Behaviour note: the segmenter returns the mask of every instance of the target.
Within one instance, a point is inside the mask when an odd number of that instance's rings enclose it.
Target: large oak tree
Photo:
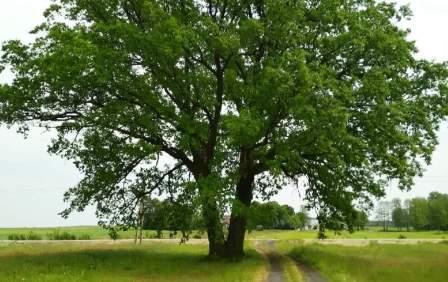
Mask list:
[[[9,125],[19,125],[24,133],[31,126],[54,128],[58,133],[49,150],[72,160],[84,175],[83,180],[65,195],[70,204],[65,214],[96,203],[99,216],[107,216],[111,223],[123,221],[134,211],[136,203],[157,189],[180,195],[198,195],[209,238],[209,254],[234,257],[242,256],[247,212],[255,193],[263,193],[268,196],[287,183],[300,180],[306,184],[306,196],[311,206],[319,207],[322,222],[328,215],[349,221],[354,217],[354,204],[384,194],[384,184],[395,179],[403,189],[410,188],[437,144],[436,132],[446,113],[446,69],[444,65],[416,59],[416,45],[407,38],[409,32],[398,27],[400,21],[410,16],[409,9],[372,0],[56,0],[46,13],[46,21],[35,29],[36,38],[30,45],[13,40],[3,45],[2,64],[11,68],[15,75],[14,82],[0,87],[0,120]],[[230,207],[232,213],[228,232],[223,232],[221,217],[225,207]]]

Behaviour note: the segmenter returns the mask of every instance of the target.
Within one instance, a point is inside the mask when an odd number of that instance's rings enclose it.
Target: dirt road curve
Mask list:
[[[272,253],[268,253],[267,255],[270,265],[270,269],[268,277],[267,282],[281,282],[285,281],[283,275],[283,269],[281,259],[278,255]]]
[[[277,250],[275,245],[276,241],[274,240],[267,240],[265,241],[257,241],[255,245],[257,250],[268,258],[270,266],[269,274],[267,278],[267,282],[282,282],[286,281],[283,273],[284,267],[285,257],[280,254]],[[327,282],[317,271],[310,267],[302,263],[296,263],[297,267],[302,274],[306,282]]]

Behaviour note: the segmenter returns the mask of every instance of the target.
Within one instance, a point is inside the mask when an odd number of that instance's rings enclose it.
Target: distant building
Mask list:
[[[315,218],[308,218],[308,221],[305,227],[305,230],[315,230],[319,229],[319,221]]]
[[[224,215],[221,220],[221,224],[222,223],[224,227],[229,227],[230,223],[231,216],[229,215]]]

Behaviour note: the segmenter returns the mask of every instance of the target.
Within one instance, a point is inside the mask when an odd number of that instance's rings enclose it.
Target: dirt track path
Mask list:
[[[283,273],[284,269],[283,265],[285,258],[280,254],[278,252],[275,245],[276,241],[274,240],[267,240],[265,241],[260,241],[255,244],[257,251],[261,253],[266,256],[270,264],[270,270],[268,275],[267,282],[282,282],[286,281]],[[302,274],[304,278],[305,282],[327,282],[327,280],[317,271],[313,268],[307,265],[302,262],[297,262],[296,265],[298,269]]]
[[[302,272],[305,279],[305,282],[327,282],[327,281],[319,272],[305,264],[300,262],[297,262],[297,265],[300,271]]]
[[[270,264],[270,271],[268,277],[267,282],[281,282],[285,281],[283,275],[283,269],[282,265],[281,260],[278,256],[272,254],[268,254],[267,256]]]
[[[270,271],[268,277],[267,282],[281,282],[285,281],[283,273],[283,269],[282,260],[281,256],[276,252],[275,241],[270,240],[272,241],[267,241],[263,250],[264,253],[267,257],[269,261],[270,265]]]

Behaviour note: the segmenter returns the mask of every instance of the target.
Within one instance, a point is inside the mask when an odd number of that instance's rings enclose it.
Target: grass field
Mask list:
[[[44,228],[0,228],[0,240],[8,240],[8,236],[12,234],[22,234],[26,236],[31,233],[40,236],[41,239],[49,239],[49,235],[53,234],[56,232],[62,233],[66,232],[79,238],[100,239],[109,239],[108,231],[99,227],[91,226],[82,226],[78,227]],[[448,239],[448,232],[436,231],[411,232],[401,231],[395,231],[383,232],[380,228],[372,227],[367,230],[359,231],[351,234],[345,230],[339,234],[329,231],[327,233],[328,238],[333,239],[397,239],[401,236],[411,239]],[[266,230],[264,231],[254,231],[248,234],[247,239],[270,239],[289,240],[312,239],[316,239],[317,235],[316,231],[277,230]],[[127,231],[119,233],[119,239],[129,239],[134,238],[134,230]],[[144,231],[144,238],[153,238],[157,232],[154,231]],[[169,238],[169,231],[164,231],[164,238]],[[192,233],[197,235],[197,232]]]
[[[262,256],[251,249],[247,258],[241,262],[237,263],[204,260],[207,250],[207,245],[183,245],[160,243],[146,243],[141,246],[120,243],[87,245],[57,243],[45,245],[0,245],[0,281],[154,281],[214,281],[218,282],[237,281],[263,281],[266,275],[267,263]]]
[[[280,243],[280,249],[288,254],[295,260],[305,262],[321,272],[322,275],[332,282],[349,282],[353,281],[362,282],[380,281],[384,282],[401,281],[414,282],[428,281],[437,282],[448,281],[448,244],[421,244],[409,246],[397,245],[378,245],[374,244],[364,247],[354,247],[331,245],[299,245],[294,247],[289,243]]]
[[[108,231],[100,227],[94,226],[78,226],[76,227],[66,227],[44,228],[0,228],[0,240],[8,240],[8,236],[13,235],[22,235],[27,236],[30,234],[37,235],[41,240],[51,239],[51,236],[56,233],[62,234],[65,233],[75,236],[77,239],[88,238],[92,240],[99,239],[109,239]],[[119,232],[119,239],[133,239],[135,235],[135,231],[133,230]],[[146,239],[153,238],[155,237],[156,233],[155,231],[144,231],[143,234]],[[169,231],[163,231],[164,238],[169,238]],[[176,236],[179,237],[180,233]]]
[[[377,228],[369,228],[371,229],[356,232],[352,234],[346,231],[341,232],[340,235],[328,230],[326,234],[329,239],[398,239],[401,235],[408,239],[448,239],[448,232],[436,231],[423,231],[419,232],[413,231],[409,232],[403,231],[392,231],[384,232]],[[316,239],[318,234],[314,231],[306,231],[284,230],[266,230],[264,231],[255,231],[248,234],[247,238],[252,239],[270,239],[289,240],[312,239]]]
[[[58,242],[47,244],[0,243],[0,281],[191,281],[242,281],[265,281],[269,267],[266,254],[258,254],[252,247],[264,242],[247,241],[248,257],[238,263],[206,260],[207,244],[191,244],[183,245],[160,242],[146,242],[141,246],[130,243],[109,241],[74,244]],[[304,281],[303,275],[296,267],[294,260],[302,262],[312,266],[331,282],[369,281],[447,281],[448,273],[448,244],[382,245],[373,243],[363,247],[333,245],[303,244],[299,239],[316,239],[316,232],[282,231],[255,231],[248,235],[248,239],[279,239],[273,252],[280,254],[283,267],[285,282]],[[329,238],[365,239],[399,238],[400,233],[411,239],[443,239],[448,234],[441,232],[381,232],[377,228],[351,234],[345,233],[336,236],[329,231]],[[7,229],[0,229],[0,240],[5,239],[12,233],[30,233],[43,235],[56,232],[66,232],[81,237],[87,233],[91,239],[108,239],[107,231],[97,227],[69,227],[71,228]],[[120,233],[120,238],[133,238],[134,231]]]

